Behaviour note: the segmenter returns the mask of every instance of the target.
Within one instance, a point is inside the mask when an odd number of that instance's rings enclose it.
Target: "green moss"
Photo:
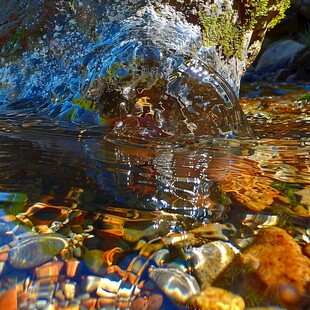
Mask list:
[[[227,5],[219,10],[216,4],[210,4],[207,11],[199,12],[199,16],[202,27],[204,38],[204,45],[209,46],[220,46],[223,51],[223,55],[228,58],[236,55],[240,59],[242,59],[242,52],[246,33],[252,31],[259,22],[265,19],[270,24],[267,24],[269,28],[277,24],[284,16],[285,11],[289,6],[290,0],[277,1],[275,0],[251,0],[247,5],[241,4],[243,9],[245,9],[242,13],[236,8],[231,8]],[[270,11],[273,11],[272,19],[268,16]],[[264,31],[264,27],[258,30]]]
[[[227,57],[231,57],[236,54],[240,59],[241,57],[242,48],[243,42],[243,36],[239,35],[242,32],[239,26],[233,23],[234,14],[234,10],[228,8],[224,13],[217,16],[214,14],[207,15],[205,14],[200,14],[200,20],[204,30],[204,45],[209,46],[215,46],[220,45],[223,49],[223,54]],[[215,14],[216,7],[215,4],[210,7]]]
[[[299,96],[297,100],[301,100],[310,101],[310,93],[309,93],[302,95],[300,97]]]
[[[283,0],[282,1],[278,1],[281,3],[279,9],[279,11],[277,15],[272,21],[269,26],[271,28],[272,28],[278,23],[285,17],[285,13],[288,8],[289,8],[291,0]]]
[[[88,110],[95,110],[97,108],[95,103],[93,101],[83,98],[76,98],[78,99],[74,99],[72,102],[73,105],[79,105],[85,109]]]

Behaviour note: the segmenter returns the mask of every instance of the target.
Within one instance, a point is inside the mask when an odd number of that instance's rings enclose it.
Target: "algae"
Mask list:
[[[213,46],[221,47],[224,56],[228,58],[235,56],[241,60],[244,46],[244,40],[247,34],[251,34],[254,30],[258,30],[265,32],[267,28],[272,28],[284,17],[286,9],[291,5],[289,0],[282,1],[266,0],[253,0],[246,3],[241,3],[239,9],[234,0],[234,6],[230,7],[228,3],[221,6],[214,4],[210,4],[207,10],[201,11],[199,13],[199,17],[202,28],[204,40],[204,45],[208,47]],[[262,24],[261,28],[256,29],[260,22]]]
[[[96,103],[92,101],[84,98],[76,98],[78,99],[74,99],[72,102],[73,105],[78,105],[85,109],[86,110],[96,110],[97,108]]]

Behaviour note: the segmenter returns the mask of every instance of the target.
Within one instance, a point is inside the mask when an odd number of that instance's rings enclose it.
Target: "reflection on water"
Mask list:
[[[2,114],[0,143],[1,207],[0,227],[1,257],[1,304],[9,297],[17,303],[19,309],[28,309],[29,303],[35,308],[43,308],[52,305],[64,308],[77,305],[81,308],[119,308],[182,309],[185,304],[199,305],[203,287],[212,285],[210,289],[224,288],[218,295],[242,303],[236,295],[241,295],[247,306],[266,306],[282,304],[290,309],[306,309],[309,305],[307,286],[309,261],[305,261],[309,253],[309,192],[310,178],[309,139],[302,122],[297,121],[298,131],[292,131],[293,138],[289,138],[290,130],[286,125],[279,131],[278,122],[265,124],[271,132],[278,132],[284,138],[277,140],[263,131],[261,116],[248,113],[254,128],[259,121],[264,136],[257,140],[239,140],[181,137],[122,140],[94,127],[89,129],[73,127],[68,131],[68,124],[42,117]],[[287,269],[290,274],[304,268],[305,278],[290,280],[291,275],[284,273],[285,281],[271,284],[262,274],[248,271],[247,263],[259,245],[254,237],[256,233],[274,225],[287,230],[294,239],[280,242],[296,242],[298,249],[295,260],[301,260],[295,270]],[[242,99],[249,111],[263,99],[268,109],[276,100],[260,97],[255,99]],[[299,105],[304,112],[297,115],[307,121],[306,105]],[[292,104],[291,96],[281,98],[282,103]],[[299,140],[295,139],[295,132],[299,132]],[[260,113],[266,113],[259,105]],[[305,254],[298,252],[301,246]],[[268,267],[265,272],[274,272]]]
[[[0,309],[179,309],[198,308],[209,309],[220,302],[226,304],[228,309],[241,309],[259,306],[292,309],[309,309],[310,255],[309,211],[310,206],[309,101],[297,99],[310,88],[299,85],[252,85],[243,90],[245,98],[241,102],[258,139],[254,138],[233,91],[239,88],[231,77],[226,81],[210,67],[218,67],[210,50],[200,49],[202,39],[198,27],[189,21],[193,16],[183,17],[163,1],[64,1],[12,1],[1,1],[0,32],[1,54],[0,73]],[[185,1],[188,6],[176,5],[179,9],[195,13],[196,1]]]

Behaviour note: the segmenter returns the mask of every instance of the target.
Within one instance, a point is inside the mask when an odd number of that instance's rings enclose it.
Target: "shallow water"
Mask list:
[[[0,5],[8,7],[0,24],[7,36],[1,36],[0,87],[0,309],[186,309],[197,305],[192,296],[219,287],[226,290],[206,299],[215,305],[220,300],[235,298],[230,292],[242,297],[247,308],[260,306],[290,309],[309,309],[310,177],[310,138],[309,101],[297,99],[309,91],[309,86],[300,84],[258,85],[242,85],[240,103],[254,132],[253,138],[232,91],[223,79],[211,70],[212,59],[205,64],[194,59],[198,55],[202,56],[200,31],[173,11],[165,11],[161,5],[156,12],[148,5],[133,20],[130,15],[145,1],[133,1],[124,12],[119,5],[120,1],[112,1],[111,17],[104,14],[111,3],[101,6],[95,5],[71,7],[69,14],[63,2],[32,15],[39,1],[9,1]],[[161,100],[172,105],[171,112],[154,122],[155,115],[163,106],[152,106]],[[112,107],[125,100],[133,106],[115,116]],[[113,92],[105,99],[97,98],[108,85],[128,92]],[[178,25],[161,41],[157,39],[167,26],[166,21]],[[209,101],[213,123],[207,117],[201,104]],[[125,12],[130,23],[121,24],[116,17]],[[109,84],[100,84],[99,75],[110,74]],[[128,51],[143,58],[139,60],[128,57]],[[94,102],[98,105],[101,113],[87,105]],[[152,44],[144,44],[140,33],[146,36]],[[125,80],[128,65],[133,79]],[[150,85],[139,84],[141,74]],[[159,74],[162,83],[152,84]],[[118,61],[123,65],[116,69],[112,65]],[[175,38],[174,46],[169,46],[171,37]],[[259,249],[261,242],[266,252]],[[56,23],[52,18],[57,11]]]
[[[118,281],[123,277],[121,288],[124,284],[139,286],[140,294],[126,291],[130,298],[138,297],[131,307],[140,310],[142,300],[155,303],[158,309],[183,308],[178,306],[150,280],[147,274],[148,268],[155,265],[190,270],[182,252],[201,245],[211,240],[225,240],[242,252],[244,245],[260,228],[275,225],[289,231],[303,249],[309,241],[309,186],[310,182],[309,133],[309,104],[296,103],[296,98],[304,92],[302,86],[288,85],[286,95],[275,97],[261,93],[258,97],[242,98],[241,101],[259,139],[251,140],[239,140],[200,138],[194,139],[140,139],[124,141],[95,128],[66,130],[66,126],[74,126],[47,118],[5,113],[1,115],[0,149],[1,183],[1,249],[1,292],[15,296],[19,309],[28,309],[29,303],[38,308],[50,304],[67,306],[81,303],[81,298],[86,296],[104,308],[117,301],[116,307],[122,307],[118,296],[120,288],[108,297],[97,289],[93,291],[87,286],[98,285],[98,278],[109,278],[117,265],[125,271],[149,241],[149,253],[140,254],[137,264],[141,267],[143,272],[132,272],[136,278],[133,283],[118,271],[113,281]],[[58,256],[51,255],[45,265],[40,261],[33,267],[30,263],[37,256],[43,256],[46,251],[35,249],[33,254],[24,259],[25,253],[20,249],[17,264],[6,260],[7,246],[14,247],[14,241],[26,232],[39,233],[56,233],[65,237],[69,245]],[[247,306],[277,305],[277,301],[265,297],[264,289],[255,287],[246,289],[232,277],[228,279],[217,279],[216,285],[243,295]],[[157,237],[184,235],[200,227],[206,229],[210,223],[227,224],[228,228],[211,228],[206,236],[200,233],[188,236],[189,240],[170,245],[158,245]],[[280,102],[282,107],[295,105],[299,110],[280,117],[277,112],[271,119],[267,108]],[[159,263],[153,256],[163,249],[167,251]],[[293,308],[299,309],[308,297],[303,296],[300,306],[295,304]],[[306,189],[303,197],[292,194]],[[245,277],[241,267],[239,277]],[[60,291],[68,294],[62,299]],[[71,295],[67,292],[69,288],[74,291]],[[33,251],[30,245],[26,251]],[[102,262],[104,252],[107,258]],[[91,306],[82,300],[86,306]]]

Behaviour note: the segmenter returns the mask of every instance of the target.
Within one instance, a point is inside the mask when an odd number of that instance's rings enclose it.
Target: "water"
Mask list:
[[[57,11],[57,23],[51,24],[30,14],[39,2],[28,0],[25,4],[13,1],[4,5],[20,5],[32,22],[28,24],[22,13],[17,19],[24,20],[31,38],[25,43],[22,35],[2,43],[0,98],[2,105],[0,111],[0,246],[0,305],[7,306],[6,301],[11,300],[11,309],[42,309],[50,306],[105,309],[123,308],[140,309],[185,309],[191,297],[207,286],[225,288],[218,299],[232,299],[228,291],[243,297],[246,307],[265,306],[280,306],[290,309],[307,309],[309,305],[309,223],[310,145],[309,102],[297,99],[309,90],[305,85],[253,85],[242,87],[241,105],[254,132],[254,136],[237,102],[232,81],[226,82],[210,67],[212,63],[197,60],[201,39],[196,27],[159,6],[159,11],[173,18],[164,19],[148,5],[133,18],[132,13],[144,1],[137,1],[124,11],[117,1],[100,6],[72,6],[69,14],[62,2],[48,12]],[[286,241],[281,242],[292,269],[275,265],[259,272],[247,261],[256,250],[247,246],[259,244],[254,235],[273,225],[289,233],[291,247],[284,248]],[[162,40],[152,41],[167,28],[166,22],[176,25]],[[262,275],[278,271],[277,280],[274,284]],[[31,26],[38,28],[38,23],[48,32],[32,35]],[[118,13],[129,19],[131,23],[119,23]],[[173,53],[169,41],[170,37],[176,37]],[[270,249],[276,257],[276,246]],[[148,45],[141,37],[149,39]],[[262,257],[258,263],[264,266]]]

